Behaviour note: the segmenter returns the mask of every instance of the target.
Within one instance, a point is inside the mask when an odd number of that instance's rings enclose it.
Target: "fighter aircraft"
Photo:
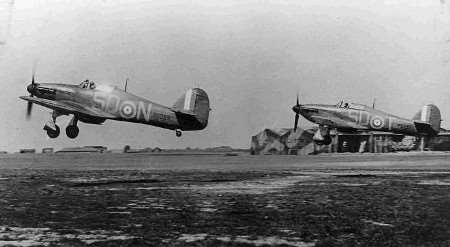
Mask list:
[[[345,132],[370,131],[383,131],[406,135],[419,136],[433,136],[439,134],[441,122],[441,117],[439,109],[435,105],[429,104],[424,106],[411,120],[393,115],[365,105],[352,103],[347,103],[341,102],[335,105],[313,104],[307,104],[301,105],[297,95],[297,102],[291,109],[295,112],[294,132],[297,130],[299,114],[308,120],[319,125],[319,127],[313,138],[316,144],[321,145],[326,145],[331,144],[330,129],[335,127],[338,131]]]
[[[27,86],[27,91],[31,94],[28,96],[20,96],[21,99],[28,101],[27,112],[27,119],[31,114],[33,104],[37,104],[49,108],[53,110],[51,120],[45,124],[44,129],[50,138],[54,138],[58,137],[60,133],[60,129],[56,123],[56,118],[62,115],[71,115],[73,116],[66,129],[66,135],[70,138],[75,138],[79,135],[78,121],[90,124],[101,124],[109,119],[112,120],[132,122],[151,125],[171,130],[175,130],[177,138],[181,136],[183,131],[201,130],[207,127],[210,109],[208,96],[205,91],[199,88],[190,89],[171,107],[164,106],[127,92],[114,86],[106,85],[96,85],[93,81],[85,80],[81,84],[77,85],[53,83],[36,83],[34,74],[33,72],[31,84]]]

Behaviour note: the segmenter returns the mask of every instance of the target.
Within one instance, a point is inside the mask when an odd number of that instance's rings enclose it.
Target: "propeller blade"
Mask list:
[[[295,114],[295,119],[294,128],[294,132],[296,132],[298,126],[299,114]]]
[[[33,104],[32,102],[28,102],[27,107],[27,109],[26,116],[28,120],[30,118]]]
[[[35,65],[34,63],[32,70],[32,77],[31,84],[27,87],[27,91],[31,92],[30,93],[31,98],[32,97],[34,96],[33,92],[34,94],[35,82]]]
[[[293,108],[292,108],[295,113],[295,120],[294,127],[294,131],[295,133],[298,127],[299,113],[300,107],[299,98],[299,94],[297,91],[296,104]]]
[[[32,79],[31,83],[34,84],[35,84],[35,75],[37,63],[37,61],[34,61],[32,67]]]

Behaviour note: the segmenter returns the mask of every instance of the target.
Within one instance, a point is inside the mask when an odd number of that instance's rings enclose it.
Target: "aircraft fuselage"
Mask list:
[[[45,84],[41,83],[38,87],[38,91],[35,95],[39,97],[52,100],[77,103],[81,105],[88,105],[94,108],[115,116],[114,120],[133,122],[152,125],[169,129],[174,129],[181,128],[176,115],[170,108],[153,102],[148,100],[121,90],[115,87],[105,87],[99,86],[99,89],[81,89],[77,86],[73,85],[57,84]]]
[[[94,83],[87,80],[79,85],[52,83],[34,83],[34,76],[32,82],[27,88],[31,95],[19,97],[29,102],[28,109],[31,110],[32,103],[41,105],[48,108],[53,109],[52,120],[43,127],[51,138],[56,138],[59,134],[59,127],[55,124],[56,118],[60,115],[74,115],[66,130],[67,135],[71,138],[75,138],[78,134],[79,130],[76,125],[78,120],[82,122],[93,124],[101,124],[107,119],[145,124],[172,130],[176,130],[177,137],[181,136],[181,130],[201,130],[207,127],[210,108],[209,107],[209,100],[206,92],[198,88],[189,89],[185,94],[180,97],[173,107],[169,107],[158,104],[146,99],[132,94],[113,86],[103,85],[96,86]]]
[[[332,128],[337,128],[343,130],[370,130],[391,132],[408,135],[415,135],[420,133],[412,120],[407,119],[400,117],[367,107],[361,107],[361,109],[338,107],[331,105],[324,105],[310,104],[308,105],[301,105],[299,109],[299,113],[308,120],[314,123]]]

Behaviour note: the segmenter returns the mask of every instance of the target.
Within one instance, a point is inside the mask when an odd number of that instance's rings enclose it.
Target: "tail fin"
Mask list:
[[[413,120],[421,121],[430,124],[431,128],[437,133],[439,133],[440,129],[441,121],[441,116],[440,111],[438,107],[432,104],[428,104],[428,105],[423,106],[421,110],[417,113],[414,115]]]
[[[207,126],[208,122],[210,107],[209,99],[207,93],[203,90],[199,88],[189,89],[183,96],[181,96],[173,106],[173,108],[179,115],[186,116],[185,118],[181,119],[182,125],[184,125],[186,130],[204,129]],[[191,121],[193,117],[195,122]]]

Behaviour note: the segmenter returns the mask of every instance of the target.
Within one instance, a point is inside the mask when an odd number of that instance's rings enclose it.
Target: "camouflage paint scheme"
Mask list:
[[[96,86],[93,82],[86,81],[78,85],[46,83],[32,83],[27,88],[31,95],[19,97],[22,99],[54,110],[54,123],[57,116],[73,114],[76,126],[77,120],[91,124],[100,124],[108,119],[112,120],[132,122],[151,125],[172,130],[177,130],[177,137],[181,130],[189,131],[196,130],[201,130],[207,127],[210,108],[209,105],[209,100],[206,92],[199,88],[190,89],[177,101],[173,107],[169,107],[158,104],[144,98],[132,94],[113,86],[105,85]],[[46,125],[48,128],[55,130],[51,123]]]
[[[315,141],[320,144],[325,144],[332,140],[326,137],[329,132],[329,128],[334,128],[344,132],[367,131],[380,131],[391,132],[399,134],[419,136],[420,135],[426,135],[430,136],[438,134],[440,130],[441,117],[439,109],[434,105],[426,105],[415,115],[413,119],[408,119],[400,117],[361,104],[349,103],[344,104],[342,103],[335,105],[309,104],[301,105],[297,103],[292,109],[296,114],[296,126],[298,121],[298,113],[310,121],[319,125],[319,129],[315,136]]]

